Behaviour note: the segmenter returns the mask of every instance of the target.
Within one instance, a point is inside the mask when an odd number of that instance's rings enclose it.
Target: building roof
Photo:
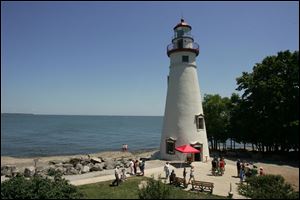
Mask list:
[[[183,18],[181,18],[181,22],[177,24],[174,28],[174,30],[179,27],[187,27],[191,29],[193,28],[189,25],[189,24],[185,22]]]

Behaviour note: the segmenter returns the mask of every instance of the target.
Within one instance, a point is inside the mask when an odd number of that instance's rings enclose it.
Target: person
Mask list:
[[[115,175],[115,179],[112,183],[112,186],[115,186],[116,183],[117,187],[119,185],[120,177],[119,166],[116,166],[115,170],[114,171]]]
[[[121,181],[123,181],[127,180],[125,169],[124,167],[121,171],[122,172],[121,175]]]
[[[221,169],[221,173],[223,176],[225,169],[225,163],[224,158],[221,158],[219,163],[220,171]]]
[[[174,169],[173,169],[170,175],[169,180],[170,184],[174,184],[175,182],[176,175]]]
[[[194,173],[194,166],[191,166],[190,172],[190,176],[189,180],[187,184],[190,184],[191,179],[193,179],[195,182]]]
[[[169,162],[166,162],[165,167],[164,165],[165,176],[166,174],[166,178],[167,180],[170,174],[170,167]]]
[[[241,168],[239,176],[240,178],[240,182],[243,182],[244,180],[245,172],[244,174],[244,170],[245,169]]]
[[[128,145],[126,143],[124,146],[124,149],[127,153],[128,149]]]
[[[249,163],[246,163],[244,168],[244,172],[246,177],[250,177],[250,168]]]
[[[217,166],[217,159],[215,156],[214,159],[212,161],[212,174],[215,175],[216,174]]]
[[[262,167],[260,167],[259,175],[262,176],[264,175],[264,172]]]
[[[139,166],[141,173],[141,174],[139,175],[144,176],[145,162],[145,160],[143,159],[141,159],[139,165]]]
[[[122,150],[124,153],[125,149],[125,144],[123,144],[122,146]]]
[[[129,168],[130,166],[130,174],[132,175],[136,174],[134,172],[134,163],[132,159],[130,159]]]
[[[137,174],[137,168],[139,165],[139,161],[137,159],[134,163],[134,174]]]
[[[238,159],[236,164],[237,168],[237,177],[241,176],[240,175],[241,165],[240,159]]]
[[[186,171],[186,167],[184,167],[183,174],[184,183],[184,187],[186,187],[186,178],[187,172]]]

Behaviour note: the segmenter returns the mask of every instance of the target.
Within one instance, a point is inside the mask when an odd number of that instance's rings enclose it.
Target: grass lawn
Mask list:
[[[128,180],[118,186],[111,187],[110,185],[112,181],[101,182],[93,184],[78,186],[79,190],[84,194],[84,198],[91,199],[138,199],[138,186],[141,181],[150,179],[146,177],[129,177]],[[174,186],[169,186],[172,190],[172,198],[177,199],[223,199],[227,197],[198,192],[183,191],[183,189],[177,188]]]

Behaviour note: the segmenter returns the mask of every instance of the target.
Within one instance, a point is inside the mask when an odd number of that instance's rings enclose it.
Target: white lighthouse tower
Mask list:
[[[160,155],[162,159],[171,160],[183,160],[187,158],[193,161],[205,161],[209,159],[209,153],[206,130],[201,98],[197,73],[196,58],[199,53],[199,45],[195,43],[191,32],[192,27],[183,20],[185,19],[181,19],[181,22],[174,27],[174,35],[172,39],[172,43],[167,47],[167,54],[170,59],[170,70],[168,78],[168,86],[164,118],[161,138],[160,151]],[[188,144],[201,151],[200,153],[184,155],[182,153],[175,151],[175,147],[181,146]]]

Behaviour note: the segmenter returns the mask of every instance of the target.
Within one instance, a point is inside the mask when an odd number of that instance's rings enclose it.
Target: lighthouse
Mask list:
[[[174,35],[172,39],[172,43],[167,46],[167,54],[170,59],[169,75],[167,79],[168,85],[161,138],[160,151],[160,155],[161,159],[170,160],[182,160],[189,159],[193,161],[205,161],[209,159],[209,153],[205,122],[205,116],[203,112],[202,103],[197,73],[196,57],[199,55],[199,45],[195,42],[191,32],[192,27],[182,19],[174,28]],[[188,144],[201,151],[199,153],[185,155],[175,150],[175,147]]]

